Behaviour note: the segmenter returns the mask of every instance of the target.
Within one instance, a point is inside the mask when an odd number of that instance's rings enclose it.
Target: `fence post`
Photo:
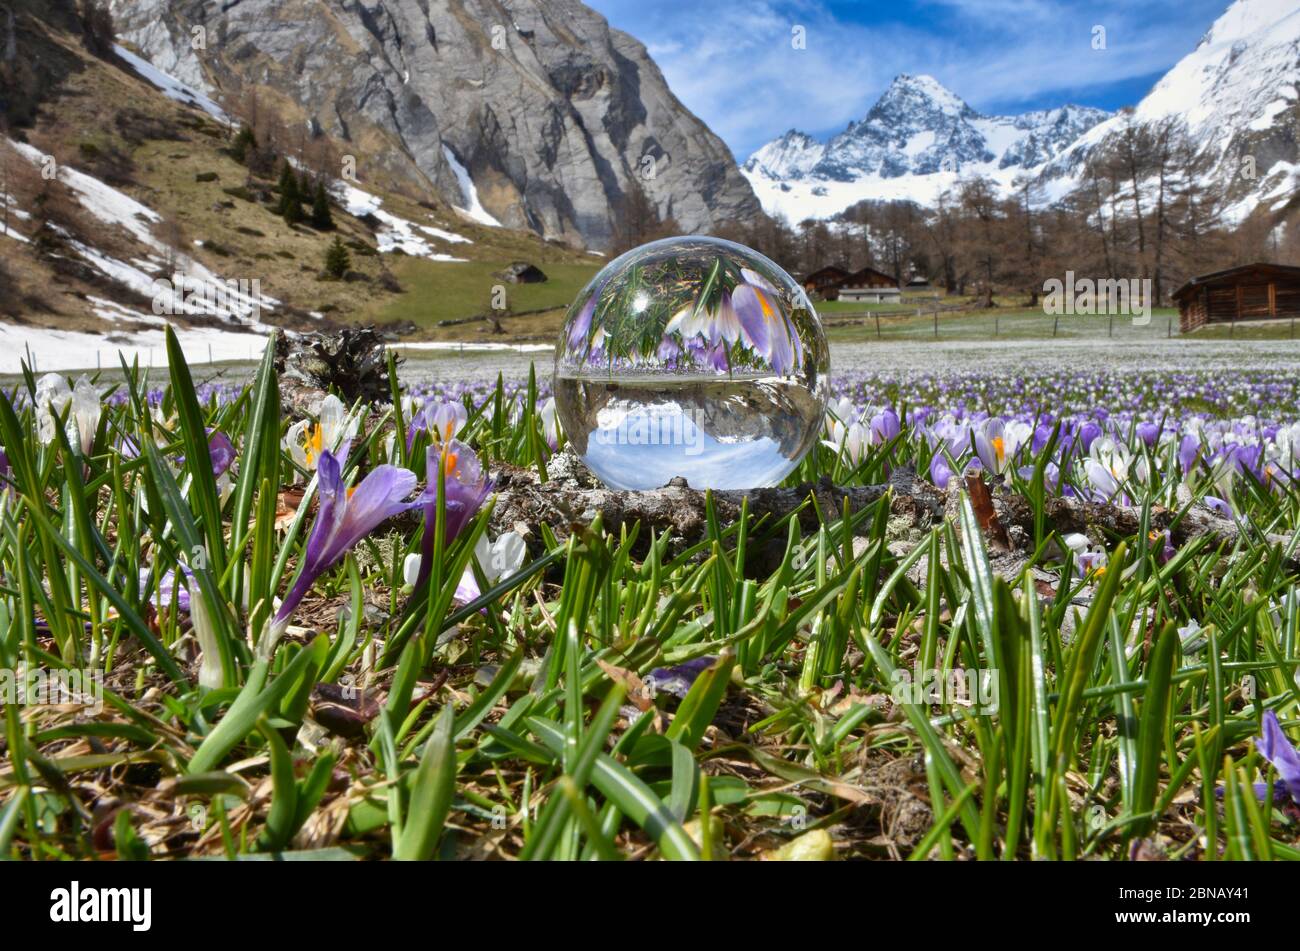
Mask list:
[[[1235,336],[1235,315],[1230,322],[1230,339]]]
[[[1167,321],[1167,339],[1172,337],[1172,316]]]
[[[1000,325],[1000,315],[995,313],[995,337],[999,335]]]
[[[1058,329],[1059,321],[1059,314],[1054,314],[1053,329],[1053,338],[1056,338]]]
[[[939,336],[939,309],[937,303],[934,312],[934,336],[936,340]]]
[[[1113,337],[1113,314],[1108,314],[1108,338]]]
[[[881,337],[880,316],[878,311],[874,316],[875,318],[876,334],[878,339],[882,338]]]

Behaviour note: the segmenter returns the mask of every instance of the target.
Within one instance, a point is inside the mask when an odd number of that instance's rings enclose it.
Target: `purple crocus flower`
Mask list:
[[[1093,442],[1102,435],[1102,431],[1100,425],[1090,420],[1080,427],[1078,437],[1078,441],[1082,451],[1085,455],[1090,449]]]
[[[1155,446],[1161,431],[1159,424],[1152,422],[1139,422],[1136,428],[1137,435],[1147,446]]]
[[[1182,473],[1186,476],[1192,469],[1200,456],[1201,446],[1199,438],[1192,434],[1186,434],[1181,440],[1178,453],[1178,457]]]
[[[283,631],[294,611],[317,578],[340,561],[349,550],[384,521],[417,504],[405,500],[417,483],[414,472],[390,465],[381,465],[372,470],[355,489],[348,490],[343,481],[341,461],[329,450],[323,450],[319,459],[317,472],[320,507],[308,541],[301,571],[274,618],[273,630]],[[339,451],[346,457],[346,445]]]
[[[7,489],[12,480],[12,468],[6,452],[3,446],[0,446],[0,489]]]
[[[932,482],[939,489],[946,490],[954,474],[942,452],[936,451],[931,460],[929,470]]]
[[[1300,805],[1300,750],[1292,744],[1283,732],[1275,712],[1269,709],[1263,716],[1262,733],[1255,741],[1256,746],[1260,753],[1276,770],[1280,780],[1271,791],[1276,800],[1281,790],[1290,795],[1292,801]],[[1263,792],[1267,794],[1270,790],[1263,786]],[[1262,791],[1257,786],[1257,792]]]
[[[445,487],[445,543],[449,544],[463,531],[483,504],[493,485],[484,472],[477,456],[471,448],[456,440],[451,440],[443,446],[429,446],[426,456],[426,470],[429,474],[429,485],[415,503],[423,507],[425,519],[421,550],[420,568],[414,585],[417,589],[426,582],[432,572],[438,502],[438,473],[440,465],[444,474],[443,483]]]
[[[745,343],[769,361],[776,373],[783,375],[798,363],[802,355],[802,347],[797,334],[781,308],[776,289],[760,275],[745,268],[741,273],[745,280],[738,284],[731,295],[730,302],[739,321],[741,333]]]
[[[227,435],[217,429],[208,429],[209,440],[208,449],[214,478],[218,478],[230,469],[236,458],[236,449]],[[118,448],[125,458],[137,458],[140,454],[138,446],[130,436],[123,436]],[[186,457],[182,455],[175,458],[179,467],[185,465]]]
[[[1230,505],[1222,498],[1206,495],[1203,499],[1204,504],[1208,509],[1225,518],[1232,519],[1232,510]]]
[[[176,606],[182,612],[189,613],[191,600],[189,587],[193,582],[194,576],[192,570],[184,564],[179,564],[179,577],[176,569],[168,569],[159,580],[157,594],[158,602],[164,607]],[[151,569],[142,567],[139,571],[139,584],[142,589],[148,582]]]
[[[672,694],[680,698],[684,698],[699,675],[717,661],[717,656],[706,655],[701,657],[692,659],[670,668],[655,668],[647,678],[647,682],[655,692],[662,692]]]
[[[214,477],[219,477],[230,469],[236,457],[236,449],[228,436],[219,430],[211,430],[209,441],[209,450]]]
[[[603,288],[603,286],[595,290],[581,309],[571,325],[568,336],[569,347],[578,347],[584,343],[590,329],[599,297]]]
[[[468,413],[463,403],[455,400],[430,400],[424,404],[418,413],[414,416],[408,429],[406,446],[409,453],[416,436],[421,431],[428,432],[434,442],[441,443],[449,441],[463,428],[467,421]]]
[[[899,435],[901,428],[900,420],[896,412],[891,408],[885,408],[882,412],[873,416],[870,425],[874,441],[878,444],[887,443]]]

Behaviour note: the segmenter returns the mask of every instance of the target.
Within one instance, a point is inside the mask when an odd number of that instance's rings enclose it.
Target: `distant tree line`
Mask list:
[[[869,266],[893,276],[901,284],[921,276],[950,293],[977,296],[985,302],[1037,305],[1044,281],[1071,271],[1095,279],[1150,279],[1153,299],[1162,303],[1187,277],[1252,261],[1300,264],[1300,202],[1273,216],[1262,209],[1236,224],[1225,213],[1256,184],[1245,176],[1225,195],[1212,164],[1218,158],[1196,150],[1184,123],[1176,119],[1152,125],[1129,121],[1104,150],[1096,150],[1079,167],[1078,186],[1058,200],[1049,203],[1039,182],[1022,177],[1006,195],[987,177],[970,176],[941,194],[932,208],[904,201],[858,203],[831,221],[808,219],[794,225],[769,218],[721,226],[713,233],[754,247],[799,277],[831,264],[851,271]]]

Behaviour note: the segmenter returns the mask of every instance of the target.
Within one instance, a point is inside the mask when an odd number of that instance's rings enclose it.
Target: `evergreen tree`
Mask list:
[[[248,126],[242,126],[233,141],[230,151],[233,158],[240,164],[246,164],[249,156],[249,149],[255,149],[257,145],[255,135]]]
[[[335,279],[342,279],[351,267],[351,260],[349,252],[340,237],[336,236],[333,242],[326,252],[325,261],[325,272]]]
[[[310,222],[313,228],[324,231],[333,230],[335,226],[330,206],[328,193],[323,182],[319,182],[316,187],[311,210]]]
[[[291,167],[287,161],[283,165],[279,183],[280,199],[277,211],[284,219],[291,226],[301,221],[303,216],[297,176],[293,172]]]

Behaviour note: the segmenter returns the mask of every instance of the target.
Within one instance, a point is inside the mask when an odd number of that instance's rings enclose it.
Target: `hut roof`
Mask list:
[[[804,278],[802,283],[807,283],[824,278],[838,280],[845,278],[849,276],[849,272],[844,269],[830,264],[810,273]]]
[[[1181,300],[1196,288],[1207,285],[1237,283],[1239,279],[1249,276],[1264,278],[1300,281],[1300,267],[1259,262],[1225,269],[1191,278],[1171,294],[1174,300]]]
[[[894,277],[883,273],[871,267],[864,267],[845,278],[843,286],[848,287],[871,286],[887,286],[892,287],[896,286]]]

